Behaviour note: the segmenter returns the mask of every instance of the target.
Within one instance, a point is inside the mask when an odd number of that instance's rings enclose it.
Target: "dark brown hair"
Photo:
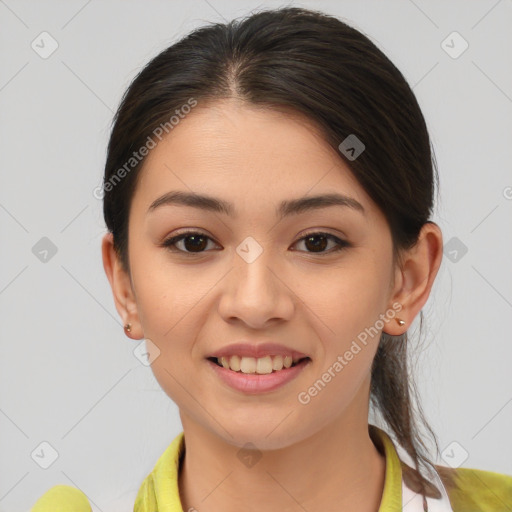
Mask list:
[[[317,11],[287,7],[281,9],[261,11],[241,20],[203,26],[167,48],[151,60],[135,78],[125,93],[114,118],[104,173],[104,218],[109,231],[113,233],[115,248],[125,269],[129,271],[128,242],[128,221],[131,202],[144,159],[133,161],[133,154],[143,147],[163,124],[170,133],[170,115],[188,112],[182,107],[191,104],[191,99],[199,104],[226,98],[237,98],[254,106],[302,114],[317,125],[325,139],[345,161],[358,181],[381,210],[389,223],[395,256],[416,243],[421,228],[430,218],[438,179],[435,160],[425,121],[415,96],[402,74],[368,37],[336,18]],[[371,401],[393,432],[396,439],[412,458],[416,468],[405,468],[404,477],[409,486],[425,495],[439,497],[439,492],[419,471],[430,460],[418,429],[416,415],[433,438],[439,454],[438,443],[421,410],[414,382],[408,368],[406,335],[393,340],[383,332],[372,367]],[[338,147],[350,135],[355,135],[366,147],[356,159],[349,159]],[[451,483],[450,474],[445,472],[445,477]]]

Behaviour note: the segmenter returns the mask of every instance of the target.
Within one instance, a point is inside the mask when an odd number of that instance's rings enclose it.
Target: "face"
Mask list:
[[[334,421],[350,420],[367,407],[370,370],[382,327],[382,320],[395,316],[391,296],[394,272],[391,233],[384,216],[353,177],[347,165],[321,137],[313,125],[300,117],[255,108],[229,99],[193,109],[147,157],[132,202],[129,219],[129,253],[134,315],[143,335],[161,351],[150,367],[162,388],[179,407],[183,423],[195,424],[237,446],[251,441],[263,448],[279,448],[301,441]],[[246,393],[227,384],[207,357],[233,343],[275,343],[307,355],[309,359],[290,380],[272,390]],[[193,193],[212,197],[230,204],[230,213],[164,201],[154,208],[149,207],[168,192]],[[292,201],[329,194],[346,196],[345,204],[320,205],[297,210],[289,207]],[[165,241],[188,231],[192,234],[166,247]],[[323,384],[310,391],[319,378]],[[279,209],[284,201],[289,208]]]

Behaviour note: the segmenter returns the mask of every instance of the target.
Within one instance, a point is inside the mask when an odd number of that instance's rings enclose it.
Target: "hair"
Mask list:
[[[107,154],[103,184],[104,196],[103,213],[108,230],[112,232],[115,249],[125,270],[129,271],[128,242],[128,222],[131,202],[144,160],[135,151],[147,145],[153,135],[169,132],[175,125],[169,121],[171,114],[190,111],[189,104],[237,98],[250,106],[302,115],[316,125],[326,141],[346,163],[356,179],[384,214],[391,231],[394,262],[400,261],[400,254],[417,242],[422,226],[430,221],[435,189],[438,184],[437,165],[424,118],[415,96],[402,74],[368,37],[335,17],[313,10],[285,7],[254,13],[243,19],[225,23],[212,23],[196,29],[155,56],[136,76],[124,94],[114,118]],[[421,467],[429,463],[427,448],[418,429],[417,415],[433,439],[439,454],[438,442],[419,405],[418,395],[407,361],[407,334],[395,338],[382,333],[371,371],[371,404],[378,410],[400,444],[412,458],[415,468],[403,465],[405,480],[408,486],[426,496],[441,497],[439,490],[422,475]],[[350,135],[355,135],[366,147],[356,159],[350,159],[338,147]],[[453,474],[443,467],[443,474],[449,485],[453,485]]]

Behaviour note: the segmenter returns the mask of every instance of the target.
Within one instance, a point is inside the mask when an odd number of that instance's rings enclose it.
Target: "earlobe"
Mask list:
[[[388,324],[385,331],[391,335],[399,335],[404,333],[427,301],[442,260],[442,233],[438,225],[430,221],[423,225],[416,244],[411,248],[403,253],[400,268],[395,279],[396,284],[393,296],[391,298],[391,303],[397,302],[401,304],[402,308],[397,316],[405,322],[402,327],[398,322]]]
[[[123,329],[127,336],[134,339],[140,339],[144,336],[138,334],[140,324],[137,312],[137,306],[133,292],[130,277],[122,266],[120,260],[114,247],[112,233],[108,232],[103,236],[102,243],[102,250],[103,266],[107,277],[110,283],[116,308],[123,322],[123,326],[130,324],[131,326],[130,330]]]

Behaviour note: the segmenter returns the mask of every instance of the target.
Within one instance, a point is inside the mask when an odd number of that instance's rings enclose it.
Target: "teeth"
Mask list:
[[[242,373],[255,373],[257,365],[257,360],[253,358],[246,357],[242,357],[240,360],[240,369]]]
[[[279,355],[277,356],[275,356],[272,360],[272,368],[277,371],[283,368],[283,356]]]
[[[241,367],[241,362],[240,357],[235,355],[228,359],[229,368],[235,371],[240,371]]]
[[[241,357],[237,355],[234,355],[229,358],[224,356],[216,359],[224,368],[247,374],[268,374],[273,372],[271,371],[278,371],[284,368],[290,368],[294,362],[299,360],[293,361],[291,356],[284,356],[279,355],[275,356],[266,356],[261,358],[245,357]]]
[[[256,361],[256,367],[255,369],[256,373],[261,374],[267,374],[272,373],[273,369],[273,362],[271,356],[267,356],[262,358],[258,358]],[[251,359],[253,358],[248,358]]]

